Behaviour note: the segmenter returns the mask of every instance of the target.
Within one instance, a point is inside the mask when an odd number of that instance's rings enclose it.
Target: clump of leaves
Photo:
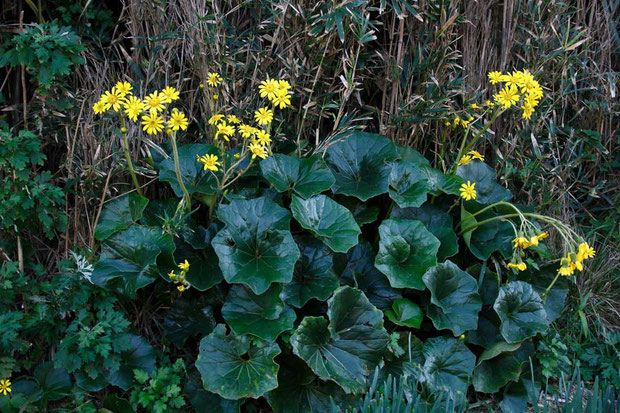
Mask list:
[[[139,405],[148,411],[157,413],[183,411],[186,403],[182,393],[182,378],[185,374],[185,365],[182,359],[178,359],[171,366],[161,367],[157,369],[150,374],[143,370],[138,369],[134,370],[135,379],[137,383],[133,387],[130,398],[131,403],[135,405]]]

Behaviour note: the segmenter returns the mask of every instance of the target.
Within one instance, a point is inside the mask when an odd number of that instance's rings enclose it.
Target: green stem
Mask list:
[[[459,162],[464,153],[465,153],[471,149],[482,135],[483,133],[487,131],[490,126],[495,120],[503,111],[502,109],[498,107],[489,122],[474,136],[469,144],[465,145],[467,137],[467,133],[464,137],[459,150],[456,161],[454,165],[451,170],[453,174],[456,170]]]
[[[547,295],[559,277],[560,275],[559,271],[553,280],[544,292],[541,297],[544,301],[545,300]]]
[[[128,169],[130,173],[132,180],[138,194],[142,196],[142,192],[135,173],[130,155],[129,146],[125,124],[125,121],[123,117],[121,117],[121,130],[123,143],[123,147]]]
[[[462,234],[470,231],[478,227],[487,223],[502,219],[508,218],[517,217],[521,216],[521,214],[504,214],[506,215],[502,215],[490,218],[479,222],[474,225],[467,227],[466,228],[461,230],[458,235],[462,235]]]
[[[180,172],[178,152],[177,148],[176,137],[176,132],[174,132],[170,135],[171,137],[172,148],[173,150],[173,155],[175,171],[178,183],[181,188],[183,193],[186,200],[186,205],[188,210],[191,210],[191,198],[185,186]]]

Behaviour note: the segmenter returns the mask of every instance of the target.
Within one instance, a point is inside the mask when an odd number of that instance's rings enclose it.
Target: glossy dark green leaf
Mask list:
[[[127,229],[117,233],[104,242],[100,258],[95,267],[91,278],[94,284],[135,299],[137,290],[155,281],[160,275],[156,262],[159,254],[172,254],[175,248],[171,235],[162,233],[161,229],[137,225],[133,225]]]
[[[426,201],[428,192],[431,190],[426,176],[416,164],[404,161],[396,161],[391,164],[391,170],[388,179],[389,191],[389,195],[397,204],[400,208],[413,207],[419,207]]]
[[[135,411],[131,405],[128,400],[119,397],[114,394],[109,394],[105,399],[103,404],[103,408],[108,411],[114,413],[135,413]]]
[[[500,342],[505,342],[499,330],[500,321],[498,316],[492,308],[484,308],[479,314],[477,329],[469,331],[466,335],[466,342],[488,349]]]
[[[427,314],[437,329],[451,329],[455,336],[460,336],[463,332],[477,328],[478,314],[482,307],[482,301],[478,291],[478,285],[475,279],[466,272],[461,270],[458,266],[450,261],[446,261],[428,270],[423,277],[423,281],[431,293],[431,304],[428,309]]]
[[[202,383],[194,384],[193,381],[188,380],[184,388],[184,395],[188,398],[191,405],[197,413],[239,413],[244,400],[228,400],[223,398],[219,395],[205,390],[202,387]]]
[[[440,246],[436,256],[439,262],[444,261],[445,259],[454,255],[458,252],[458,240],[453,228],[453,224],[452,217],[439,207],[428,202],[417,208],[404,208],[394,207],[391,212],[391,217],[396,218],[403,218],[421,221],[427,230],[431,232],[440,242]]]
[[[556,281],[552,289],[547,294],[543,301],[546,314],[547,314],[547,320],[551,323],[558,319],[564,310],[566,298],[568,294],[568,281],[566,277],[559,277]],[[557,274],[557,264],[543,266],[539,269],[530,268],[525,272],[520,272],[518,276],[518,280],[528,281],[537,293],[542,297],[547,288],[554,279]]]
[[[278,386],[277,377],[279,367],[273,359],[280,353],[280,349],[276,343],[248,336],[238,336],[233,333],[227,334],[225,325],[221,324],[216,327],[212,333],[201,340],[199,354],[195,364],[201,375],[204,388],[225,398],[234,400],[246,397],[258,398]]]
[[[221,310],[223,318],[237,335],[251,334],[269,341],[274,341],[284,331],[292,329],[296,316],[294,310],[285,304],[280,297],[282,286],[275,284],[262,294],[256,295],[248,288],[242,285],[234,285],[230,290],[225,303]]]
[[[242,283],[250,286],[255,294],[263,294],[273,282],[287,283],[292,280],[295,263],[300,256],[299,250],[293,239],[289,229],[290,221],[290,213],[266,197],[247,200],[234,200],[227,206],[219,207],[218,216],[226,225],[215,237],[212,242],[213,247],[219,258],[219,264],[225,279],[230,283]]]
[[[108,203],[103,209],[95,231],[95,238],[100,241],[108,238],[112,235],[122,230],[127,228],[141,218],[143,212],[149,201],[148,199],[136,193],[132,192],[120,197]]]
[[[502,387],[511,381],[517,381],[521,373],[521,367],[524,360],[520,359],[515,352],[521,345],[521,343],[510,344],[503,342],[499,342],[489,349],[485,350],[480,356],[474,370],[473,379],[473,384],[476,391],[487,393],[496,393]]]
[[[503,413],[522,413],[527,411],[527,402],[534,400],[538,400],[540,393],[540,383],[536,383],[522,377],[517,383],[511,382],[504,388],[503,398],[499,405]]]
[[[383,314],[371,304],[361,291],[350,287],[340,287],[329,300],[327,313],[329,321],[322,317],[305,317],[291,338],[291,344],[295,353],[305,361],[320,378],[336,382],[348,393],[360,393],[366,390],[368,376],[381,359],[381,354],[388,342],[388,335],[383,326]]]
[[[462,165],[457,168],[457,174],[465,181],[475,182],[476,198],[477,203],[485,204],[508,200],[513,196],[510,192],[496,182],[496,177],[495,170],[491,167],[483,162],[477,160],[473,160],[468,165]]]
[[[425,360],[422,371],[421,381],[427,383],[432,390],[437,391],[441,390],[458,394],[465,394],[468,386],[468,381],[473,371],[476,359],[473,353],[461,342],[453,338],[442,336],[428,339],[424,344],[423,351]]]
[[[315,298],[321,301],[326,300],[338,286],[338,279],[332,268],[333,264],[333,256],[331,250],[323,243],[313,238],[308,238],[298,241],[301,253],[301,257],[296,263],[292,281],[283,285],[283,298],[286,303],[295,307],[300,308],[304,306],[308,301]]]
[[[189,271],[186,274],[186,281],[194,288],[200,291],[205,291],[220,283],[224,279],[219,264],[219,260],[213,249],[209,247],[199,251],[195,250],[188,244],[179,239],[175,241],[176,249],[173,256],[165,255],[161,257],[157,261],[161,274],[166,275],[166,281],[170,281],[167,275],[171,270],[178,274],[178,264],[186,260],[190,265]]]
[[[499,251],[504,258],[512,256],[512,246],[511,241],[514,237],[514,230],[512,225],[508,222],[504,220],[496,220],[481,225],[464,233],[463,238],[470,251],[480,260],[487,260],[494,252]],[[472,201],[466,204],[462,202],[461,211],[461,216],[462,222],[461,229],[467,229],[471,228],[479,222],[496,217],[498,214],[491,211],[486,211],[472,218],[472,214],[481,209],[483,206]]]
[[[544,333],[547,329],[549,325],[543,303],[538,293],[534,290],[530,284],[520,281],[514,281],[500,288],[500,292],[494,304],[494,308],[501,321],[500,331],[505,340],[509,343],[516,343],[522,341],[539,333]]]
[[[53,363],[51,362],[45,362],[35,367],[34,376],[37,380],[39,387],[42,392],[42,396],[43,400],[48,401],[60,400],[70,393],[72,385],[70,376],[64,368],[54,368]]]
[[[213,314],[213,310],[211,306],[201,301],[182,298],[174,301],[171,309],[166,315],[162,324],[164,336],[179,348],[182,348],[189,337],[209,334],[215,327],[216,323]]]
[[[430,162],[419,152],[407,146],[397,146],[398,153],[401,160],[412,163],[419,167],[423,165],[427,166],[431,166]]]
[[[201,144],[189,144],[178,147],[179,164],[179,168],[183,182],[189,194],[214,194],[217,190],[217,183],[215,178],[209,170],[205,171],[202,164],[197,161],[197,155],[204,156],[202,155],[211,154],[221,156],[220,151],[217,147],[211,145]],[[176,196],[183,197],[183,192],[178,182],[175,170],[173,157],[171,156],[159,163],[159,180],[170,184]]]
[[[410,331],[399,331],[391,334],[391,336],[396,334],[398,338],[396,343],[401,350],[398,352],[386,350],[383,355],[383,366],[380,371],[379,380],[383,380],[391,374],[394,377],[407,377],[413,375],[419,371],[424,362],[424,357],[422,352],[423,342]],[[391,347],[395,347],[392,342]]]
[[[422,172],[426,177],[430,188],[429,192],[433,195],[439,195],[443,193],[455,195],[460,195],[459,189],[463,182],[463,179],[457,175],[446,175],[439,170],[427,165],[419,165]]]
[[[349,210],[328,197],[324,195],[318,195],[305,200],[294,195],[291,204],[291,210],[294,217],[300,224],[304,228],[309,230],[320,239],[335,252],[346,252],[352,247],[358,243],[358,237],[361,231]]]
[[[333,174],[322,159],[317,156],[306,158],[298,158],[280,154],[275,154],[260,162],[260,167],[266,180],[276,188],[279,192],[284,192],[293,190],[303,198],[309,198],[331,188],[335,181]]]
[[[437,263],[436,255],[441,242],[430,232],[423,225],[420,221],[397,218],[392,218],[383,221],[379,228],[380,241],[378,253],[375,260],[375,265],[378,270],[385,274],[394,288],[411,288],[421,290],[425,288],[422,277],[426,271]]]
[[[336,181],[332,187],[334,193],[354,196],[363,201],[388,191],[388,178],[391,168],[388,163],[398,158],[396,147],[392,141],[380,135],[363,132],[353,131],[346,138],[330,146],[326,153],[326,161],[333,173]]]
[[[424,316],[419,306],[411,301],[403,298],[401,299],[397,299],[393,302],[392,309],[385,312],[385,314],[390,321],[397,325],[415,328],[419,328]]]
[[[147,340],[142,337],[136,335],[132,335],[130,341],[130,349],[121,353],[120,369],[111,371],[109,377],[110,383],[127,391],[135,382],[134,375],[134,370],[139,369],[151,373],[155,370],[156,364],[156,356],[153,347],[149,344]]]
[[[278,377],[278,388],[269,392],[266,397],[275,413],[293,413],[326,412],[331,411],[331,398],[335,401],[340,408],[344,408],[351,403],[351,396],[347,396],[339,386],[333,382],[320,380],[304,362],[296,357],[287,357],[282,361]]]

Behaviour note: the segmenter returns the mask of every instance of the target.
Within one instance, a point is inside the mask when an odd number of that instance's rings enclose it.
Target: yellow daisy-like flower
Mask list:
[[[467,184],[463,183],[459,189],[461,197],[467,201],[471,200],[472,199],[476,199],[475,183],[471,183],[468,179]]]
[[[286,91],[287,90],[281,89],[277,91],[275,96],[273,100],[271,100],[274,106],[274,107],[278,107],[281,109],[283,109],[291,105],[291,100],[290,102],[291,95]]]
[[[276,92],[280,91],[280,85],[278,81],[273,79],[268,79],[260,82],[259,87],[258,85],[259,90],[259,94],[261,98],[268,98],[271,102],[276,96]]]
[[[242,138],[249,138],[253,135],[258,132],[258,129],[252,126],[245,124],[241,124],[238,129],[241,134]]]
[[[263,108],[259,108],[259,110],[255,111],[255,115],[254,117],[256,121],[259,125],[263,126],[267,125],[272,122],[273,118],[273,111],[265,107],[261,107]]]
[[[8,379],[2,379],[4,380],[0,380],[0,394],[2,394],[6,396],[7,394],[12,392],[11,386],[12,384],[10,380]]]
[[[461,125],[463,128],[467,128],[470,122],[470,120],[461,120]]]
[[[222,79],[220,75],[216,73],[212,73],[210,71],[207,75],[208,79],[207,80],[207,84],[212,87],[216,87],[220,85],[222,81]]]
[[[476,159],[482,161],[486,160],[485,159],[483,155],[478,152],[474,150],[470,150],[467,155],[468,155],[472,158],[470,159]]]
[[[459,117],[456,117],[453,121],[454,126],[458,126],[460,124],[461,120]]]
[[[521,248],[525,249],[531,246],[530,239],[529,241],[526,237],[520,236],[512,240],[514,244],[513,248]]]
[[[203,165],[205,171],[206,170],[210,170],[216,172],[218,171],[220,164],[218,156],[216,155],[207,154],[202,156],[197,155],[197,161]]]
[[[493,71],[488,73],[488,76],[490,83],[494,85],[502,81],[502,77],[503,75],[501,72],[497,71]]]
[[[157,91],[154,92],[145,97],[143,103],[145,111],[153,112],[157,113],[163,111],[165,108],[165,104],[166,102],[164,94]]]
[[[291,86],[289,82],[285,80],[278,80],[279,89],[282,90],[286,91],[288,92],[290,90]]]
[[[174,270],[171,270],[169,274],[168,272],[168,277],[173,280],[176,279],[177,275],[175,274]]]
[[[216,114],[209,118],[208,123],[210,125],[215,125],[225,118],[225,115],[221,114]]]
[[[101,100],[98,100],[93,106],[93,110],[95,114],[100,114],[105,112],[106,111],[106,107],[105,103]]]
[[[577,260],[579,261],[583,261],[586,259],[593,258],[595,255],[595,250],[586,243],[584,242],[579,245],[577,255]]]
[[[189,270],[190,266],[189,261],[188,263],[187,259],[182,263],[178,264],[178,268],[183,272],[187,272]]]
[[[270,134],[263,130],[258,130],[260,131],[256,132],[255,139],[256,137],[256,143],[258,143],[264,146],[270,145],[271,141]]]
[[[512,268],[516,269],[520,271],[524,271],[527,269],[527,265],[523,262],[517,263],[517,264],[510,262],[512,263],[508,263],[507,266],[508,268]]]
[[[138,98],[134,96],[130,96],[123,104],[127,117],[133,121],[137,121],[138,116],[142,113],[143,109],[143,102]]]
[[[158,133],[162,131],[164,127],[164,121],[162,117],[158,115],[156,111],[152,111],[148,115],[142,116],[142,122],[143,130],[148,134],[154,134]]]
[[[127,82],[120,81],[116,83],[115,87],[119,94],[124,97],[125,96],[129,94],[131,94],[132,88],[131,84]]]
[[[168,126],[174,131],[178,131],[179,129],[183,130],[183,131],[187,129],[188,124],[188,120],[186,116],[183,112],[174,109],[171,114],[171,116],[168,122]]]
[[[519,100],[518,88],[514,85],[510,86],[507,86],[498,93],[493,96],[496,102],[502,105],[504,109],[506,109],[517,103]]]
[[[463,155],[457,164],[457,166],[467,165],[471,162],[472,158],[471,156],[467,155],[464,156]]]
[[[242,122],[234,115],[228,115],[227,120],[229,123],[234,124],[238,124]]]
[[[186,288],[183,284],[181,284],[177,286],[177,290],[180,292],[184,292]]]
[[[568,276],[573,275],[575,268],[574,264],[571,259],[570,254],[567,254],[567,256],[562,258],[561,261],[561,266],[558,270],[559,275]]]
[[[479,106],[475,103],[474,102],[471,106],[472,109],[479,109]]]
[[[115,87],[111,91],[107,91],[102,95],[101,100],[104,103],[106,111],[111,108],[117,112],[119,111],[123,102],[123,97],[120,92],[117,91]]]
[[[514,71],[516,72],[509,73],[503,77],[503,81],[506,82],[506,86],[509,87],[521,87],[523,83],[523,73],[519,71]]]
[[[218,124],[217,125],[217,131],[215,137],[217,139],[220,135],[223,136],[226,141],[229,141],[229,136],[232,136],[235,132],[235,127],[232,125],[228,125],[225,121]]]
[[[260,159],[265,159],[268,155],[267,149],[263,146],[257,143],[250,143],[249,148],[249,149],[252,154],[252,159],[254,159],[257,157],[262,158]]]
[[[492,106],[492,102],[490,100],[486,100],[484,104],[484,105],[488,107]]]
[[[449,121],[444,121],[444,125],[447,126],[451,126],[451,122]]]
[[[165,103],[171,103],[174,101],[179,99],[179,97],[180,93],[174,87],[168,86],[167,87],[163,89],[161,93],[163,96]]]
[[[534,111],[534,108],[530,105],[526,103],[520,108],[523,110],[522,114],[522,118],[528,120],[530,119]]]
[[[213,100],[217,100],[219,99],[219,95],[217,94],[213,94],[212,96]]]

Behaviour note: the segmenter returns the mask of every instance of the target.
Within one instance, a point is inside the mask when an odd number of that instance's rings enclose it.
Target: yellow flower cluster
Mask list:
[[[499,92],[494,95],[494,101],[505,109],[517,104],[521,101],[522,119],[530,119],[533,112],[543,96],[543,90],[539,83],[529,71],[525,70],[523,71],[515,71],[504,74],[498,71],[489,72],[488,76],[490,83],[494,85],[504,83],[505,85]]]
[[[594,249],[585,242],[579,244],[577,251],[577,253],[571,252],[567,253],[567,255],[561,259],[561,266],[558,270],[558,274],[565,276],[569,276],[573,274],[575,270],[583,271],[583,262],[587,259],[593,258],[595,254]]]
[[[462,184],[460,188],[459,187],[460,195],[461,197],[467,201],[474,199],[476,199],[477,194],[475,188],[476,183],[471,183],[468,179],[467,183]]]
[[[461,158],[457,164],[457,166],[466,165],[467,165],[473,160],[477,160],[484,161],[485,159],[483,155],[482,155],[478,152],[474,150],[472,150],[462,157]]]
[[[531,236],[529,239],[523,236],[519,236],[512,240],[513,244],[513,248],[518,248],[525,249],[531,246],[538,246],[540,241],[548,237],[550,235],[546,232],[539,233],[541,234]]]
[[[191,286],[186,280],[186,275],[189,270],[190,266],[189,262],[186,260],[182,263],[178,264],[178,269],[179,267],[180,271],[177,275],[173,269],[168,275],[173,283],[177,284],[177,291],[183,292]]]
[[[261,98],[267,98],[274,106],[283,109],[291,105],[291,100],[292,94],[290,91],[291,85],[286,80],[282,80],[266,79],[268,80],[261,81],[259,85],[259,93]]]
[[[171,132],[181,130],[186,130],[188,125],[188,120],[185,114],[174,107],[169,114],[168,119],[165,119],[163,114],[166,110],[168,105],[179,99],[179,93],[174,87],[168,86],[161,91],[155,91],[149,94],[142,100],[132,94],[132,86],[127,82],[119,81],[110,91],[106,91],[101,95],[100,100],[93,105],[93,111],[97,114],[101,114],[106,112],[111,109],[125,116],[133,122],[137,122],[140,115],[142,128],[149,135],[157,134],[166,128],[167,132]]]

